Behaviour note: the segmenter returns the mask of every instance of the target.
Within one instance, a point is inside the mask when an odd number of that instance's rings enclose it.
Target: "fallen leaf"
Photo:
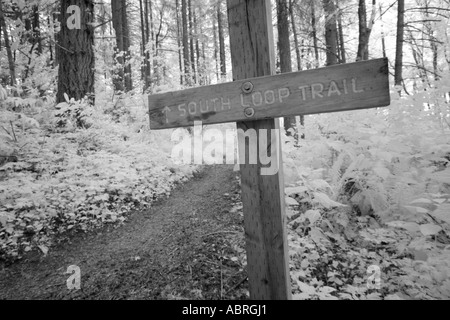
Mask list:
[[[423,224],[425,225],[420,225],[420,230],[424,236],[430,236],[438,234],[442,229],[441,227],[434,224]]]

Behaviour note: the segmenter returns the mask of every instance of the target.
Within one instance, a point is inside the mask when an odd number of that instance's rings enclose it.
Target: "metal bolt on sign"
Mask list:
[[[242,86],[242,91],[247,94],[252,92],[254,87],[252,83],[250,82],[245,82]]]

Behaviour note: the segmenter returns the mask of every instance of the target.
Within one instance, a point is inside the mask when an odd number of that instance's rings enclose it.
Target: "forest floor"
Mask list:
[[[240,199],[239,174],[233,171],[233,166],[206,166],[191,179],[175,188],[170,197],[156,201],[149,210],[133,212],[125,223],[107,227],[91,233],[65,235],[45,257],[37,250],[30,252],[20,261],[10,264],[0,264],[0,299],[97,299],[230,300],[249,299],[248,288],[242,206]],[[384,223],[369,216],[359,216],[348,206],[322,211],[320,219],[313,223],[315,210],[305,211],[300,207],[288,203],[286,212],[288,217],[287,229],[289,248],[291,282],[294,299],[348,299],[352,300],[375,299],[448,299],[450,295],[450,238],[442,231],[440,236],[424,236],[416,223],[397,221]],[[68,290],[67,283],[72,274],[67,272],[71,266],[79,266],[81,273],[81,290]],[[449,201],[446,195],[442,202]]]
[[[248,294],[245,270],[237,257],[243,255],[244,239],[242,215],[231,209],[239,198],[239,183],[232,166],[211,166],[205,168],[186,183],[177,187],[169,198],[157,201],[148,211],[133,213],[125,224],[111,228],[106,227],[98,232],[87,234],[75,234],[53,248],[45,258],[37,252],[28,254],[23,260],[11,265],[0,265],[0,299],[246,299]],[[81,290],[71,291],[67,288],[67,280],[72,275],[66,273],[69,266],[79,266],[81,273]]]

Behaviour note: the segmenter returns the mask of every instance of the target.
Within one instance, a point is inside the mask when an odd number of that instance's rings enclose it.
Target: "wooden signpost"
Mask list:
[[[251,298],[265,300],[286,300],[291,298],[288,251],[286,233],[284,185],[279,135],[272,137],[274,130],[280,130],[278,117],[286,116],[371,108],[386,106],[390,104],[387,58],[335,66],[302,72],[274,75],[275,58],[270,0],[227,0],[231,51],[234,82],[149,96],[150,121],[151,129],[159,129],[192,126],[196,120],[206,124],[237,122],[238,128],[245,131],[266,129],[265,134],[269,133],[267,146],[268,154],[276,154],[278,161],[278,172],[273,175],[262,175],[260,170],[264,167],[258,160],[258,164],[249,164],[249,150],[256,150],[249,145],[249,140],[239,136],[240,149],[245,150],[246,161],[240,164],[242,196],[247,255],[247,268]],[[257,148],[261,148],[258,140]]]
[[[193,126],[195,121],[201,121],[205,124],[209,124],[267,119],[280,117],[380,107],[389,104],[388,59],[377,59],[373,60],[339,65],[317,69],[237,81],[223,84],[187,89],[182,91],[159,94],[150,96],[150,103],[151,129],[157,129]]]

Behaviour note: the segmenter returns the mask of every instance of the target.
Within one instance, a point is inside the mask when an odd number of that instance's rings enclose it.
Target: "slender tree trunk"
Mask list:
[[[190,56],[190,60],[193,79],[193,83],[196,84],[197,82],[197,74],[195,57],[194,44],[194,34],[193,18],[192,1],[188,0],[188,4],[189,24],[189,28]]]
[[[150,21],[149,21],[151,6],[151,0],[144,0],[144,11],[145,29],[146,39],[145,43],[146,43],[145,47],[146,51],[145,60],[146,58],[145,67],[146,80],[147,86],[147,90],[152,91],[152,71],[151,58],[151,54],[153,55],[153,51],[152,53],[150,53],[151,48],[150,45],[151,38],[150,37]]]
[[[298,71],[302,70],[301,59],[300,47],[298,37],[297,27],[295,21],[294,8],[294,4],[293,0],[289,0],[289,12],[291,23],[292,31],[294,39],[295,50],[296,54],[297,68]]]
[[[402,76],[403,58],[403,53],[404,31],[404,16],[405,6],[404,0],[398,0],[398,15],[397,26],[396,49],[395,72],[394,80],[396,86],[401,86],[403,80]],[[399,92],[400,94],[400,89]]]
[[[438,51],[437,40],[435,36],[434,35],[434,31],[430,21],[429,20],[429,4],[426,0],[424,4],[425,6],[425,13],[426,17],[425,26],[427,30],[430,47],[433,55],[433,59],[432,62],[433,66],[434,80],[437,81],[439,80],[438,61]]]
[[[27,32],[27,40],[32,46],[31,51],[32,53],[36,47],[37,54],[38,52],[39,56],[42,52],[42,45],[40,37],[40,28],[39,9],[37,5],[33,5],[31,10],[32,11],[26,14],[27,18],[25,20],[25,29]]]
[[[222,0],[218,0],[217,16],[218,20],[218,25],[219,43],[220,55],[221,77],[225,79],[227,74],[226,67],[225,44],[224,37],[223,17],[222,10]]]
[[[336,9],[333,0],[323,0],[323,5],[325,13],[325,21],[326,19],[325,28],[326,51],[327,61],[327,66],[333,65],[338,63],[337,46],[337,38],[336,15]]]
[[[277,18],[278,40],[278,48],[280,60],[280,69],[281,73],[293,72],[292,71],[291,50],[290,46],[289,29],[289,12],[287,2],[287,0],[276,0]],[[290,117],[284,117],[284,127],[288,136],[292,136],[292,130],[294,130],[294,136],[296,136],[295,132],[296,126],[296,116]]]
[[[126,7],[126,0],[111,1],[113,25],[116,33],[116,42],[117,60],[119,64],[119,70],[115,80],[114,81],[116,91],[123,91],[127,92],[133,90],[131,66],[129,63],[130,51],[130,40],[128,24],[128,19]]]
[[[180,7],[179,0],[176,0],[176,9],[177,29],[177,36],[178,56],[179,60],[180,80],[180,85],[184,85],[183,68],[183,62],[182,47],[182,43],[180,25],[180,21],[179,17]]]
[[[94,53],[94,30],[93,26],[94,18],[94,2],[91,0],[61,0],[61,11],[60,15],[61,21],[61,29],[59,39],[61,49],[58,54],[59,63],[58,84],[57,103],[64,102],[65,100],[64,94],[66,94],[71,98],[78,100],[88,96],[94,101],[95,58]],[[69,5],[76,5],[80,7],[81,23],[81,28],[70,30],[67,26],[66,22],[70,16],[67,12]]]
[[[16,83],[16,77],[15,64],[13,56],[11,49],[8,31],[6,25],[5,17],[3,12],[2,3],[0,0],[0,24],[1,30],[3,33],[6,51],[7,53],[9,67],[10,79],[10,85],[15,87]],[[0,33],[0,38],[1,36],[1,31]]]
[[[214,42],[214,50],[215,66],[217,82],[221,81],[220,80],[220,69],[219,52],[219,48],[218,39],[216,22],[214,21],[213,20],[213,24]]]
[[[204,74],[204,85],[208,85],[211,83],[210,81],[209,74],[205,71],[207,71],[206,60],[206,52],[205,41],[202,41],[202,70]],[[203,35],[203,30],[201,30],[200,31]]]
[[[367,10],[365,0],[359,0],[358,14],[359,18],[359,40],[357,57],[357,61],[362,60],[369,60],[369,42],[372,29],[374,22],[376,10],[376,0],[372,0],[372,12],[369,24],[369,27],[367,24]]]
[[[339,2],[338,0],[336,1],[337,5],[338,14],[337,18],[338,26],[339,39],[340,59],[340,63],[346,63],[346,53],[345,46],[343,29],[342,20],[342,10],[339,6]]]
[[[48,41],[50,57],[50,63],[49,61],[48,65],[54,66],[54,61],[55,59],[53,50],[54,34],[53,24],[52,24],[50,19],[51,15],[48,15],[47,18],[47,25],[49,32],[49,41]],[[1,31],[0,33],[0,39],[1,37]]]
[[[33,19],[32,23],[33,29],[33,33],[35,40],[35,41],[37,44],[37,51],[39,55],[42,54],[42,41],[40,31],[40,22],[39,9],[38,5],[35,5],[33,8]]]
[[[319,52],[317,35],[316,16],[315,10],[315,6],[314,1],[312,1],[310,2],[311,6],[311,18],[312,36],[314,49],[315,61],[315,67],[318,68],[319,66],[319,60],[320,60],[319,56]]]
[[[194,19],[193,14],[194,16],[194,11],[191,0],[189,0],[188,4],[189,12],[188,11],[189,17],[189,29],[190,49],[191,69],[192,69],[193,79],[194,84],[198,83],[197,71],[198,73],[196,61],[195,40],[196,35],[194,35]]]
[[[128,92],[133,90],[132,74],[131,64],[129,63],[130,55],[130,38],[128,18],[127,11],[127,7],[126,0],[122,0],[122,26],[123,30],[122,34],[123,38],[123,45],[124,45],[123,49],[125,56],[124,62],[125,64],[124,69],[124,73],[125,79],[124,77],[125,87],[126,91]]]
[[[115,91],[125,92],[124,81],[124,66],[125,62],[124,55],[123,30],[122,26],[123,22],[123,14],[122,16],[123,5],[122,0],[116,0],[111,2],[113,26],[115,30],[116,42],[115,52],[116,60],[118,64],[116,73],[113,80]]]
[[[357,56],[356,61],[363,60],[367,60],[366,56],[368,56],[368,47],[367,42],[368,38],[366,32],[367,34],[367,20],[366,7],[365,0],[359,0],[358,12],[359,24],[359,40]]]
[[[203,84],[202,80],[203,76],[201,70],[201,66],[200,61],[201,57],[200,52],[199,39],[198,26],[196,12],[195,7],[191,10],[193,10],[194,33],[195,33],[195,44],[196,58],[197,76],[199,84],[201,85]]]
[[[146,75],[146,71],[145,62],[146,64],[145,54],[146,36],[145,32],[144,11],[143,0],[139,0],[140,16],[141,37],[141,56],[143,59],[143,63],[141,66],[141,78],[144,82],[144,86],[143,91],[145,92],[148,87],[148,85]]]
[[[182,2],[182,18],[183,40],[183,56],[185,72],[185,84],[189,86],[193,85],[192,84],[191,71],[190,61],[189,48],[189,35],[188,31],[187,0],[181,0]]]
[[[384,24],[382,18],[382,5],[380,2],[379,6],[380,18],[382,26],[381,27],[381,35],[382,53],[384,58],[386,58],[386,50],[385,39]]]

